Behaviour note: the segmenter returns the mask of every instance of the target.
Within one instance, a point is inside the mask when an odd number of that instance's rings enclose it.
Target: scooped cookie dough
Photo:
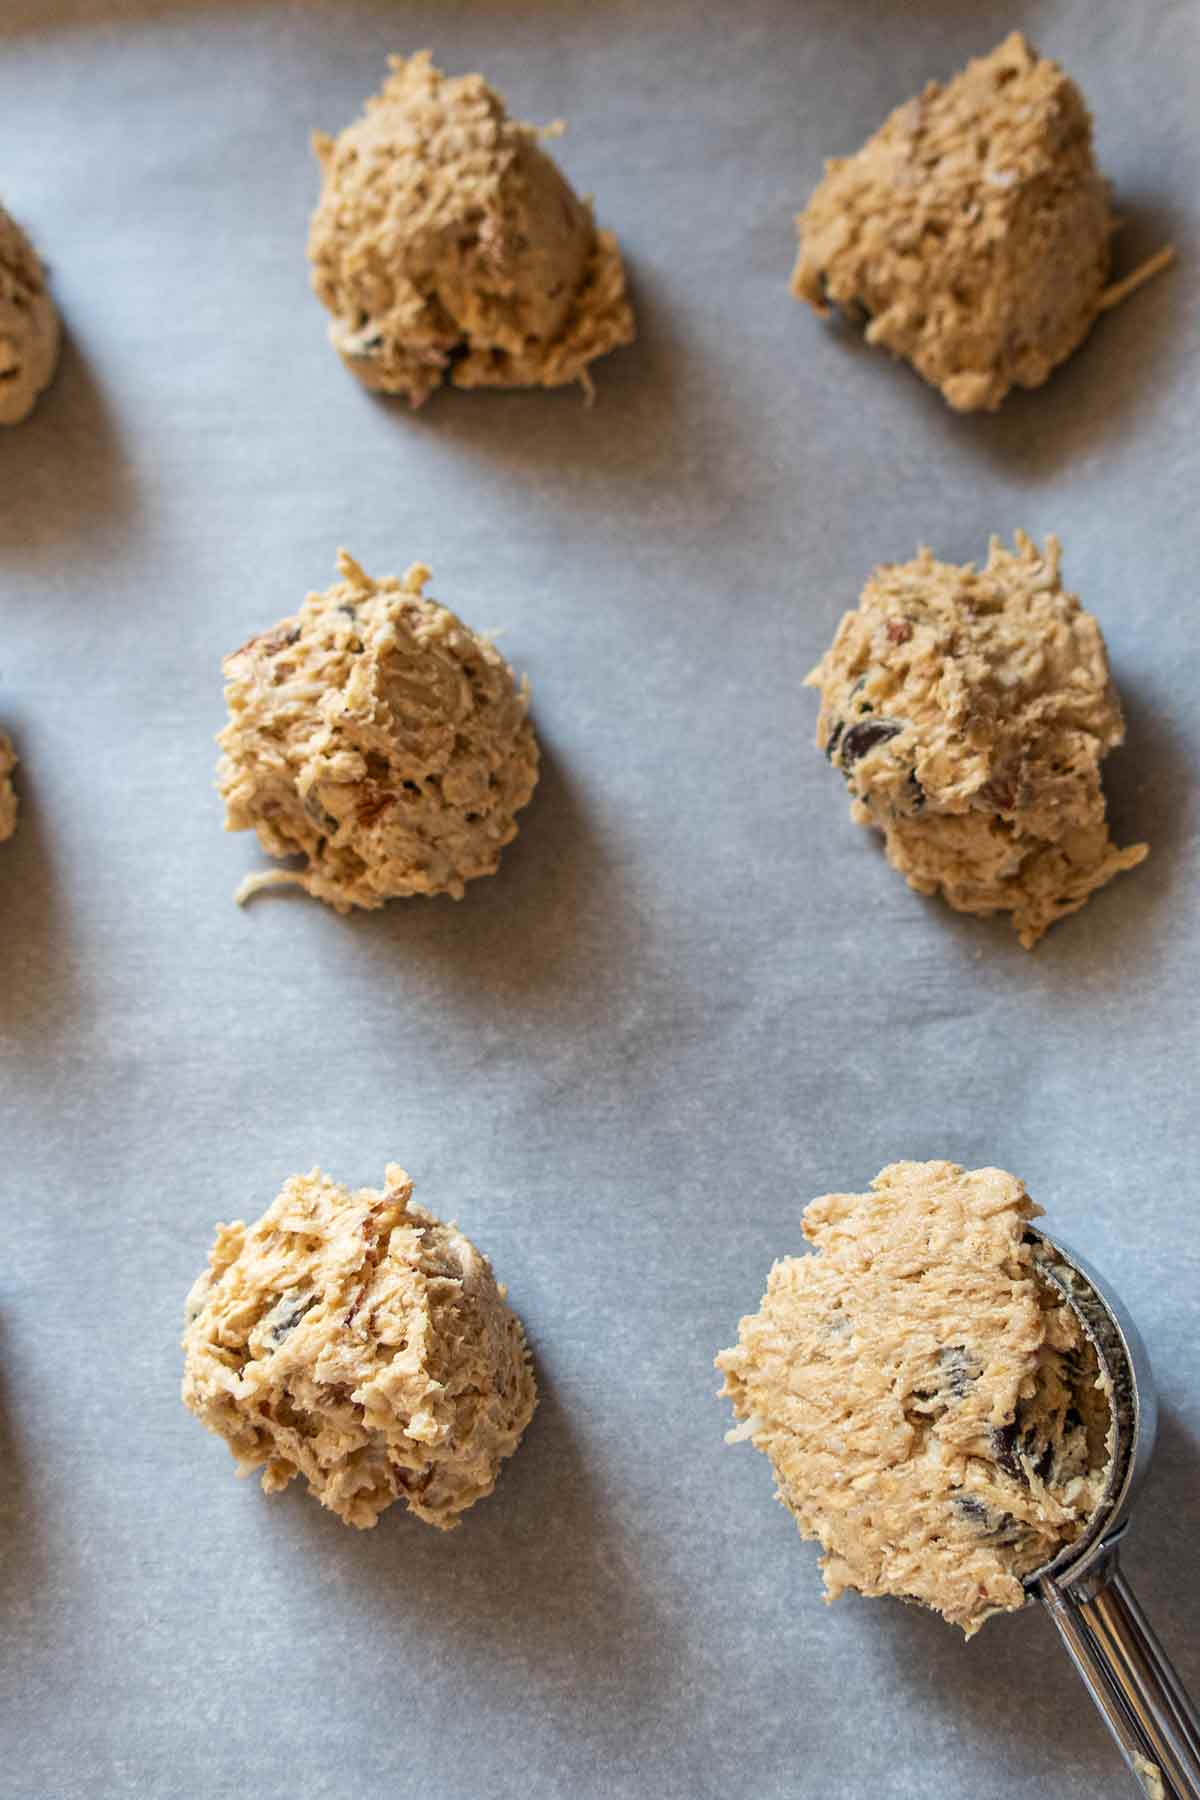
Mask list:
[[[939,893],[958,911],[977,914],[1007,911],[1027,949],[1056,921],[1079,909],[1096,889],[1149,854],[1144,843],[1117,850],[1109,836],[1099,767],[1105,753],[1124,739],[1124,725],[1099,624],[1060,583],[1060,543],[1050,536],[1043,552],[1020,531],[1012,553],[993,537],[985,569],[940,563],[924,548],[913,562],[876,568],[855,611],[844,615],[831,648],[806,680],[822,694],[816,743],[846,778],[854,821],[883,831],[888,859],[922,894]]]
[[[427,1523],[450,1530],[464,1511],[493,1490],[502,1462],[515,1451],[537,1401],[522,1325],[507,1305],[488,1261],[453,1224],[443,1224],[412,1201],[412,1183],[401,1167],[387,1166],[385,1191],[345,1189],[317,1171],[292,1177],[264,1216],[248,1229],[242,1222],[219,1226],[208,1269],[191,1288],[186,1307],[184,1401],[208,1429],[226,1440],[242,1475],[261,1469],[264,1492],[280,1492],[295,1475],[306,1479],[311,1494],[348,1524],[368,1529],[397,1498]]]
[[[0,732],[0,842],[11,836],[16,827],[18,808],[17,796],[11,778],[18,761],[10,741],[4,733]]]
[[[1099,313],[1171,259],[1169,248],[1116,288],[1107,289],[1114,221],[1107,186],[1093,161],[1090,114],[1078,89],[1055,63],[1042,58],[1015,32],[988,56],[974,61],[944,87],[931,81],[921,95],[895,110],[855,156],[828,160],[824,177],[797,220],[800,244],[791,291],[825,316],[833,304],[858,322],[866,315],[866,339],[907,360],[957,410],[995,409],[1013,386],[1036,387],[1083,341]]]
[[[920,1601],[972,1635],[989,1615],[1023,1605],[1023,1579],[1081,1534],[1102,1499],[1113,1453],[1112,1410],[1094,1350],[1073,1312],[1048,1283],[1038,1281],[1025,1223],[1040,1213],[1015,1177],[992,1167],[968,1172],[955,1164],[902,1162],[885,1167],[867,1194],[828,1194],[807,1206],[802,1228],[819,1253],[776,1262],[758,1314],[741,1320],[738,1345],[717,1357],[739,1424],[729,1441],[748,1438],[771,1459],[781,1501],[793,1512],[802,1536],[819,1540],[829,1600],[847,1589]]]
[[[26,234],[0,205],[0,426],[19,423],[30,413],[40,392],[49,384],[56,366],[60,340],[59,318],[47,288],[43,267]]]
[[[333,316],[329,338],[348,368],[369,388],[406,395],[415,408],[446,378],[458,386],[559,386],[579,380],[590,392],[589,363],[635,336],[617,239],[596,229],[590,205],[579,199],[539,142],[546,134],[509,118],[502,101],[478,73],[447,80],[423,52],[390,59],[391,73],[360,119],[335,138],[313,136],[324,184],[308,237],[314,291]]]
[[[238,891],[239,901],[266,886],[294,883],[343,912],[414,894],[462,896],[465,881],[496,872],[502,848],[517,835],[516,814],[530,799],[537,779],[538,748],[527,714],[529,694],[491,643],[421,592],[431,572],[418,563],[402,579],[373,580],[342,550],[337,560],[343,581],[306,598],[298,613],[255,637],[223,661],[229,722],[219,737],[218,785],[226,803],[226,830],[255,829],[263,849],[273,856],[304,855],[304,870],[277,870],[249,877]]]

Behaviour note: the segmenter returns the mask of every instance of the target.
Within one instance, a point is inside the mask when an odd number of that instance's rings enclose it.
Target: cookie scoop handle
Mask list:
[[[1151,1800],[1200,1800],[1200,1718],[1134,1596],[1119,1564],[1118,1539],[1113,1539],[1077,1581],[1061,1583],[1043,1575],[1037,1589],[1076,1666],[1143,1793]]]

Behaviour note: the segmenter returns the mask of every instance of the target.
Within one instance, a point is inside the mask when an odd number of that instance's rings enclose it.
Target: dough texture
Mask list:
[[[238,892],[239,901],[262,887],[292,882],[341,911],[377,907],[395,896],[445,893],[460,899],[467,880],[496,872],[502,848],[516,836],[515,814],[529,801],[537,779],[538,749],[527,713],[529,694],[491,643],[421,592],[431,572],[417,563],[400,579],[371,580],[343,550],[337,560],[343,581],[307,597],[299,611],[228,656],[223,665],[229,722],[217,741],[223,751],[217,773],[229,831],[254,828],[264,850],[275,856],[304,855],[306,868],[250,876]]]
[[[947,1162],[901,1163],[884,1168],[867,1194],[828,1194],[807,1206],[802,1228],[818,1253],[776,1262],[758,1314],[741,1320],[738,1345],[717,1357],[739,1424],[728,1439],[748,1438],[771,1459],[780,1499],[793,1513],[802,1536],[819,1540],[829,1600],[847,1589],[920,1601],[972,1636],[988,1616],[1023,1605],[1023,1579],[1081,1534],[1102,1499],[1113,1452],[1112,1410],[1095,1353],[1072,1309],[1037,1275],[1025,1223],[1040,1213],[1015,1177],[995,1168],[968,1171]]]
[[[1055,63],[1042,58],[1015,32],[988,56],[973,61],[944,87],[931,81],[921,95],[895,110],[855,156],[828,160],[825,175],[797,220],[800,244],[791,291],[824,316],[833,304],[855,319],[867,315],[866,338],[906,360],[958,410],[995,409],[1013,386],[1036,387],[1080,344],[1104,306],[1114,222],[1107,187],[1093,161],[1090,114],[1078,89]]]
[[[383,89],[336,139],[315,133],[314,147],[322,168],[322,193],[309,230],[313,289],[333,316],[328,336],[346,365],[368,388],[406,395],[415,408],[446,378],[458,386],[557,386],[579,381],[591,392],[587,366],[603,353],[633,340],[634,324],[615,236],[596,230],[590,204],[579,199],[538,141],[546,134],[509,118],[502,101],[478,73],[447,80],[424,51],[409,58],[393,57]]]
[[[208,1429],[226,1440],[242,1475],[261,1469],[264,1492],[279,1492],[296,1475],[305,1477],[311,1494],[348,1524],[368,1529],[396,1498],[427,1523],[450,1530],[464,1511],[493,1490],[502,1462],[515,1450],[537,1401],[522,1325],[507,1305],[486,1258],[451,1224],[443,1224],[411,1201],[412,1183],[401,1167],[387,1166],[385,1191],[344,1189],[317,1170],[292,1178],[256,1224],[219,1225],[208,1271],[199,1277],[187,1299],[183,1400]]]
[[[17,424],[30,413],[40,392],[49,384],[56,366],[60,340],[59,318],[47,288],[43,267],[26,234],[0,205],[0,425]]]
[[[846,778],[854,821],[883,831],[888,859],[922,894],[941,893],[953,908],[972,914],[1009,911],[1023,946],[1031,948],[1051,924],[1082,907],[1093,891],[1146,858],[1146,844],[1117,850],[1109,836],[1099,762],[1124,736],[1123,720],[1099,624],[1060,583],[1060,543],[1049,536],[1044,552],[1020,531],[1012,552],[993,537],[985,569],[941,563],[926,548],[910,563],[876,568],[855,611],[844,615],[831,647],[806,680],[822,694],[816,743]]]
[[[18,761],[10,741],[5,734],[0,733],[0,842],[10,837],[16,828],[18,808],[17,798],[11,777]]]

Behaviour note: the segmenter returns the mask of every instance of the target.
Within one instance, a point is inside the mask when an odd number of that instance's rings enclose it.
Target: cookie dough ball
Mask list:
[[[60,339],[59,317],[49,295],[41,262],[24,232],[0,205],[0,425],[17,424],[30,413],[40,392],[49,384],[56,366]]]
[[[867,1194],[831,1194],[813,1201],[804,1213],[803,1231],[819,1253],[776,1262],[758,1314],[741,1320],[738,1345],[716,1358],[740,1424],[729,1440],[748,1438],[771,1459],[780,1499],[794,1515],[802,1536],[819,1540],[829,1599],[849,1588],[922,1602],[972,1635],[989,1615],[1023,1605],[1022,1580],[1082,1533],[1103,1497],[1113,1450],[1112,1409],[1095,1352],[1074,1313],[1038,1275],[1025,1224],[1039,1213],[1016,1178],[995,1168],[968,1171],[947,1162],[899,1163],[884,1168]]]
[[[1124,737],[1123,720],[1098,623],[1060,583],[1060,543],[1050,536],[1043,552],[1022,532],[1012,553],[993,538],[986,569],[941,563],[925,548],[912,563],[877,568],[863,591],[858,610],[843,617],[832,646],[806,680],[822,694],[816,743],[846,778],[854,821],[883,831],[888,859],[922,894],[939,893],[958,911],[984,915],[1007,910],[1024,947],[1031,947],[1051,924],[1082,907],[1093,891],[1146,858],[1146,844],[1117,850],[1109,836],[1099,762]]]
[[[457,1230],[412,1203],[412,1183],[401,1168],[388,1166],[385,1190],[348,1191],[317,1171],[290,1178],[269,1210],[253,1225],[219,1225],[208,1271],[197,1280],[187,1300],[183,1400],[207,1428],[228,1442],[241,1475],[261,1469],[264,1492],[278,1492],[300,1474],[314,1497],[349,1524],[368,1529],[397,1498],[427,1523],[450,1530],[464,1511],[493,1490],[502,1463],[516,1448],[536,1404],[535,1386],[521,1324],[507,1305],[486,1258]]]
[[[1075,84],[1015,33],[988,56],[972,62],[944,88],[935,83],[893,113],[855,156],[829,160],[825,176],[797,221],[801,241],[791,291],[824,316],[833,304],[857,320],[867,315],[866,338],[910,362],[958,410],[994,409],[1013,386],[1036,387],[1081,343],[1103,305],[1114,225],[1107,188],[1093,161],[1090,114]]]
[[[18,807],[17,798],[11,777],[18,761],[10,741],[5,734],[0,733],[0,842],[11,836],[16,827]]]
[[[306,868],[249,877],[238,892],[239,901],[265,886],[294,883],[343,912],[414,894],[462,896],[467,880],[496,872],[502,848],[517,834],[516,813],[528,802],[537,780],[538,750],[527,712],[529,694],[491,643],[421,592],[430,570],[415,564],[402,579],[373,580],[342,550],[337,561],[343,580],[322,594],[309,594],[298,613],[252,639],[223,662],[229,722],[217,740],[223,751],[217,772],[229,831],[255,828],[262,847],[273,856],[304,855]]]
[[[324,184],[308,237],[314,291],[333,316],[329,338],[347,366],[368,388],[405,395],[417,407],[446,377],[458,386],[558,386],[579,380],[590,390],[588,365],[602,354],[633,339],[634,327],[616,238],[596,230],[590,205],[580,200],[539,144],[542,132],[510,119],[500,98],[477,73],[447,80],[424,53],[390,59],[391,73],[360,119],[335,138],[314,136]]]

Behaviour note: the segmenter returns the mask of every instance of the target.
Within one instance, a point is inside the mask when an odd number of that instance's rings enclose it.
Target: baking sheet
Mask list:
[[[1115,1279],[1146,1335],[1166,1411],[1155,1469],[1128,1543],[1128,1569],[1186,1680],[1199,1689],[1196,1001],[1196,230],[1200,20],[1188,4],[773,4],[114,5],[8,0],[0,21],[0,193],[48,257],[69,338],[58,380],[28,425],[0,436],[0,718],[21,750],[22,825],[0,855],[0,1103],[7,1223],[0,1302],[4,1796],[37,1797],[731,1796],[1123,1796],[1129,1783],[1044,1617],[996,1619],[969,1648],[935,1618],[895,1604],[821,1604],[816,1554],[773,1501],[766,1459],[726,1445],[711,1359],[757,1302],[772,1258],[799,1248],[802,1205],[906,1155],[1005,1165],[1022,1174],[1055,1228]],[[490,1254],[532,1336],[543,1401],[496,1494],[445,1537],[394,1509],[371,1534],[352,1533],[298,1491],[268,1501],[178,1404],[180,1308],[219,1218],[257,1216],[288,1173],[319,1163],[348,1184],[377,1181],[392,1158]],[[959,561],[1015,527],[1063,536],[1067,580],[1102,619],[1129,716],[1129,743],[1107,766],[1117,836],[1154,852],[1029,955],[1000,922],[966,921],[903,887],[811,746],[816,702],[800,684],[875,561],[907,558],[921,540]],[[256,844],[223,834],[212,780],[221,654],[331,580],[339,543],[379,574],[430,561],[433,593],[500,641],[532,681],[545,775],[500,875],[456,903],[415,901],[346,920],[295,894],[231,905]],[[792,216],[830,154],[853,149],[891,106],[1021,25],[1081,81],[1124,212],[1123,268],[1171,235],[1183,262],[1107,319],[1047,389],[971,419],[787,298]],[[392,52],[428,44],[450,72],[482,67],[522,117],[569,120],[561,161],[625,246],[640,320],[638,345],[599,365],[594,409],[571,393],[441,394],[419,415],[361,393],[328,349],[302,254],[317,178],[306,134],[348,123]]]

